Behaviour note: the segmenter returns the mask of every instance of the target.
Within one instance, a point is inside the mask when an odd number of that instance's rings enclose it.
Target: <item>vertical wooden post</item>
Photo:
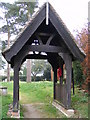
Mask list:
[[[15,65],[14,68],[14,75],[13,88],[13,111],[18,111],[19,107],[19,69],[18,65]]]
[[[55,83],[57,82],[57,68],[54,68],[54,79],[53,80],[54,84],[53,82],[54,86],[54,99],[56,99],[56,87]]]
[[[73,67],[72,70],[72,77],[73,89],[73,96],[75,94],[74,85],[74,80],[73,71]]]
[[[72,59],[70,55],[66,54],[65,56],[66,60],[65,62],[66,66],[66,78],[67,92],[67,108],[68,110],[71,106],[71,88],[72,74]]]

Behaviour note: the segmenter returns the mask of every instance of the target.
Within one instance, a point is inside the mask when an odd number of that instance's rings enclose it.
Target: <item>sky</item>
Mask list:
[[[39,0],[39,6],[41,6],[47,1],[51,3],[51,4],[57,12],[70,31],[73,33],[74,30],[78,30],[80,31],[84,26],[86,24],[88,20],[88,3],[90,0]],[[8,0],[0,0],[0,2],[11,2],[11,3],[15,1],[16,0],[10,0],[12,1]]]

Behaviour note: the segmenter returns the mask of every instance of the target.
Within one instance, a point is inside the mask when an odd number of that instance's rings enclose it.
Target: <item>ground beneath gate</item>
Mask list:
[[[56,110],[56,109],[55,107],[53,111],[52,107],[53,109],[53,105],[48,105],[50,104],[47,105],[49,108],[47,112],[45,109],[46,104],[44,103],[32,103],[30,104],[23,104],[22,106],[24,118],[65,118],[67,117],[60,112],[61,111]]]
[[[37,104],[23,104],[22,106],[24,110],[24,118],[45,118],[45,115],[41,112],[43,111],[40,111],[37,107],[37,106],[41,106],[42,104],[43,103],[39,104],[41,103]]]

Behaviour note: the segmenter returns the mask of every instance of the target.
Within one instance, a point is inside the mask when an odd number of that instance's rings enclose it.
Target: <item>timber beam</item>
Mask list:
[[[30,50],[28,51],[34,51],[41,52],[45,52],[58,53],[58,52],[67,53],[67,52],[68,51],[63,48],[58,46],[44,45],[25,45],[25,48],[28,49]]]
[[[24,58],[27,59],[47,59],[48,58],[47,55],[34,54],[29,54]]]
[[[40,33],[36,33],[36,35],[42,36],[46,36],[47,37],[53,35],[49,33],[45,33],[41,32]]]
[[[46,45],[49,45],[52,39],[54,38],[55,34],[52,34],[47,41]]]

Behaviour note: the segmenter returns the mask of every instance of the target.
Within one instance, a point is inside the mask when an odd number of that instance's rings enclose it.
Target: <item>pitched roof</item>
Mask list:
[[[12,58],[13,57],[18,54],[18,53],[23,47],[29,39],[34,33],[44,20],[45,20],[46,16],[46,4],[44,4],[39,10],[32,18],[21,32],[16,39],[15,43],[8,49],[6,50],[2,53],[6,60],[10,63]],[[50,21],[53,25],[57,31],[63,39],[63,40],[72,54],[75,58],[76,59],[83,61],[82,60],[84,59],[85,55],[85,53],[79,49],[79,48],[76,44],[74,38],[66,26],[63,22],[60,17],[56,12],[52,6],[51,6],[49,2],[49,19]]]

